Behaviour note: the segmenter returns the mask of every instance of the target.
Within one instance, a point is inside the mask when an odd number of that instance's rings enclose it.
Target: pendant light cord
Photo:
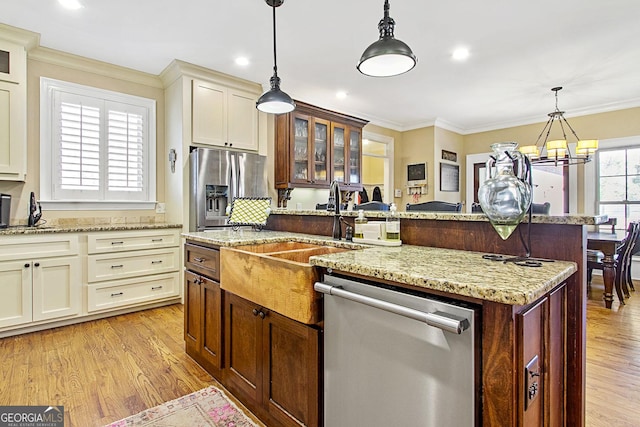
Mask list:
[[[274,66],[274,76],[277,77],[277,59],[276,38],[276,2],[274,1],[272,6],[273,12],[273,44]]]

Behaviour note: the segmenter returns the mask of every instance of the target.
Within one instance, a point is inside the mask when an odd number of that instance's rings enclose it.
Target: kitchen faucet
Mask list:
[[[342,234],[341,230],[340,217],[340,191],[339,187],[338,182],[334,180],[331,184],[330,189],[329,195],[329,199],[327,205],[327,211],[334,211],[333,226],[333,231],[332,235],[334,240],[341,240]]]

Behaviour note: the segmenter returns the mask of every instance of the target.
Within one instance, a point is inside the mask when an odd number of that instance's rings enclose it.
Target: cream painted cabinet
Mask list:
[[[194,78],[192,82],[192,142],[201,144],[254,151],[258,151],[258,112],[255,106],[257,98],[255,94]]]
[[[0,273],[0,329],[48,320],[68,318],[80,315],[82,311],[81,269],[78,251],[78,235],[64,233],[63,235],[17,237],[5,236],[0,251]]]
[[[180,239],[178,229],[171,230],[145,230],[89,233],[87,243],[88,252],[87,261],[88,297],[87,309],[89,313],[112,310],[180,297]]]
[[[24,181],[26,173],[26,53],[24,46],[4,40],[0,31],[0,180]]]

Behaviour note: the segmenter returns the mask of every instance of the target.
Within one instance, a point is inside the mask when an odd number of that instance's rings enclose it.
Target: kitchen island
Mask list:
[[[531,256],[550,259],[573,261],[577,266],[577,272],[566,281],[566,366],[564,374],[565,406],[560,425],[584,427],[585,423],[586,312],[586,265],[587,227],[607,222],[607,216],[577,215],[547,216],[543,215],[533,215],[531,227]],[[523,223],[507,240],[502,240],[495,231],[484,214],[432,212],[398,212],[401,223],[401,239],[406,244],[521,256],[525,254],[519,233],[526,239],[527,224]],[[271,230],[310,233],[325,236],[332,236],[333,213],[323,211],[275,209],[269,218],[267,228]],[[384,220],[386,213],[367,211],[366,218]],[[504,417],[515,419],[514,408],[504,408]],[[351,223],[357,214],[356,212],[343,212],[345,219]]]
[[[456,300],[479,307],[481,320],[478,340],[477,425],[571,425],[569,418],[570,397],[570,361],[578,357],[584,364],[584,354],[570,349],[569,331],[573,328],[567,322],[576,316],[568,311],[573,307],[569,302],[570,286],[576,286],[580,265],[576,262],[545,262],[541,267],[531,268],[483,259],[484,251],[464,251],[414,245],[405,245],[395,248],[369,247],[332,239],[325,236],[284,232],[262,231],[263,232],[220,230],[210,232],[186,233],[187,244],[201,244],[213,247],[237,246],[259,243],[294,241],[341,246],[357,249],[334,254],[314,256],[309,259],[312,264],[337,273],[423,292],[428,295]],[[536,392],[525,410],[525,367],[536,355],[540,361],[540,379],[535,382]],[[218,374],[223,377],[227,360],[218,366]],[[583,399],[583,392],[576,393]],[[318,425],[312,421],[306,425]]]

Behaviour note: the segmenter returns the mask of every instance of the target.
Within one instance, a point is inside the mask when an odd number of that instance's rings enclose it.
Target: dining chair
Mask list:
[[[382,202],[376,201],[369,201],[371,202],[362,203],[353,207],[355,211],[359,210],[378,211],[389,211],[391,207],[387,204]]]
[[[418,211],[441,212],[460,212],[462,208],[462,203],[453,203],[441,201],[430,201],[421,203],[413,204],[406,204],[406,211]]]
[[[616,267],[615,288],[620,304],[624,304],[625,293],[628,297],[628,291],[624,292],[627,287],[627,268],[630,268],[631,253],[640,232],[640,224],[636,222],[630,222],[627,229],[627,233],[623,242],[617,250],[614,259],[616,263]],[[604,270],[604,253],[597,250],[587,250],[587,290],[590,295],[593,269]]]
[[[531,203],[531,210],[532,214],[536,214],[549,215],[550,211],[550,203],[548,202],[547,202],[539,204],[535,203]]]
[[[471,207],[471,212],[474,213],[483,213],[483,210],[480,204],[481,203],[474,202]]]
[[[627,287],[622,289],[628,297],[629,295],[629,289],[636,291],[632,279],[632,266],[633,256],[640,253],[640,224],[639,229],[637,236],[630,249],[629,257],[626,265],[626,269],[625,273],[626,279],[624,285]]]

